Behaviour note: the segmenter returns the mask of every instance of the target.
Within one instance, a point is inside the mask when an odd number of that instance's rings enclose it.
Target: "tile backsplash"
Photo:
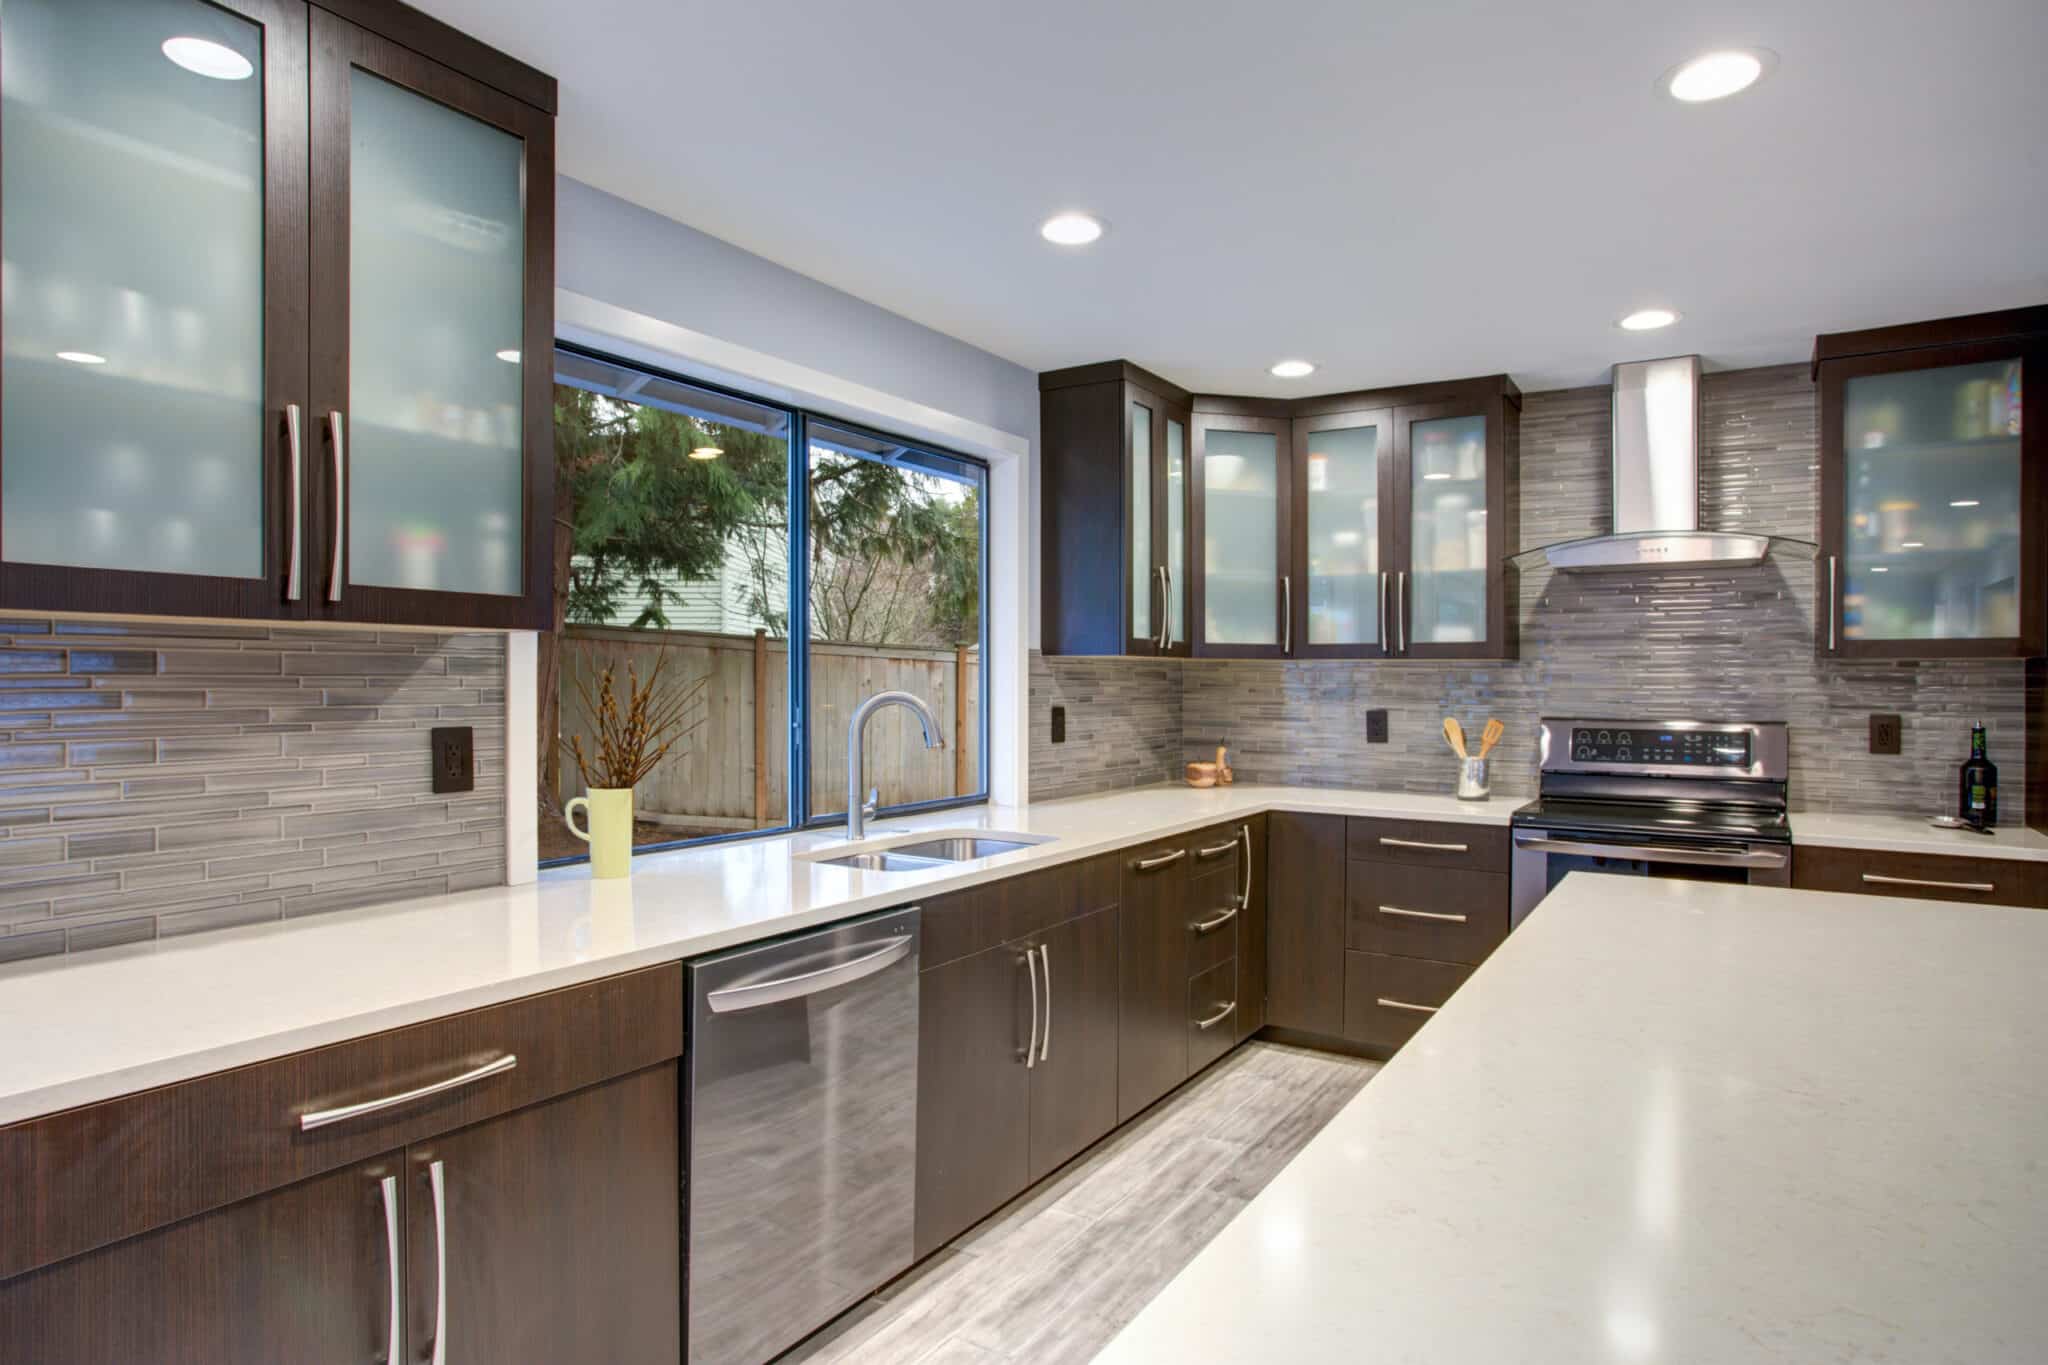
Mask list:
[[[504,882],[504,638],[336,628],[238,627],[140,621],[0,620],[0,962]],[[431,793],[427,730],[465,724],[475,730],[476,790],[453,796]]]
[[[1455,781],[1454,761],[1438,730],[1443,715],[1456,715],[1472,735],[1494,715],[1509,727],[1491,774],[1497,795],[1529,796],[1535,787],[1534,722],[1543,715],[1682,716],[1782,720],[1790,726],[1792,803],[1799,809],[1917,813],[1950,809],[1972,721],[1986,721],[1993,759],[2002,767],[2001,820],[2021,822],[2024,665],[2016,661],[1844,662],[1817,658],[1813,646],[1816,565],[1784,550],[1757,567],[1573,576],[1526,568],[1520,577],[1521,658],[1508,663],[1033,660],[1032,793],[1041,798],[1040,770],[1057,775],[1056,796],[1132,783],[1069,746],[1046,746],[1047,679],[1086,678],[1087,695],[1111,698],[1154,731],[1179,716],[1183,758],[1204,757],[1219,738],[1230,739],[1239,780],[1448,792]],[[1702,516],[1704,525],[1814,539],[1818,491],[1814,393],[1804,365],[1707,374],[1702,391]],[[1609,389],[1600,387],[1525,395],[1521,429],[1522,547],[1608,531]],[[1905,721],[1901,756],[1876,758],[1866,751],[1871,711],[1899,712]],[[1374,706],[1390,710],[1390,743],[1366,746],[1363,713]],[[1069,739],[1103,721],[1070,700]],[[1152,764],[1150,751],[1134,771],[1173,776],[1178,763]],[[1178,696],[1157,676],[1178,675]]]

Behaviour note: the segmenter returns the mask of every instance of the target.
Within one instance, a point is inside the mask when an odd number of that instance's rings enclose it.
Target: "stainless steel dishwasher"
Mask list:
[[[919,910],[910,907],[691,962],[685,1115],[688,1128],[686,1286],[688,1360],[705,1365],[747,1365],[768,1360],[909,1266],[913,1258],[918,1034]]]

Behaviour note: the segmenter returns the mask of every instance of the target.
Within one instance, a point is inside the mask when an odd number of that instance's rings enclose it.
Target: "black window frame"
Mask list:
[[[633,856],[782,836],[846,823],[847,812],[819,814],[812,811],[810,659],[809,531],[810,425],[812,421],[901,450],[919,451],[966,470],[979,494],[977,652],[976,790],[971,793],[878,807],[871,820],[986,804],[990,798],[990,623],[989,619],[990,467],[987,461],[924,439],[896,434],[858,420],[771,399],[558,338],[551,359],[564,354],[782,413],[788,418],[788,679],[790,719],[787,747],[786,820],[773,828],[736,831],[634,846]],[[588,852],[540,861],[542,869],[578,865],[589,862]],[[631,394],[620,396],[626,402],[649,401]]]

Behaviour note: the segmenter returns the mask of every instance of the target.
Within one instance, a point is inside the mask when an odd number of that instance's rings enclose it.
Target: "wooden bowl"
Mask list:
[[[1205,788],[1216,786],[1218,781],[1217,765],[1213,762],[1205,761],[1196,761],[1185,764],[1184,776],[1186,784],[1192,787]]]

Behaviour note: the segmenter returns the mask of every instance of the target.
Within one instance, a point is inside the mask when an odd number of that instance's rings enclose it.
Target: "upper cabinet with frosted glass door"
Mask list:
[[[1293,655],[1296,575],[1292,564],[1294,461],[1288,422],[1281,416],[1260,413],[1265,405],[1254,401],[1197,398],[1195,414],[1195,519],[1197,572],[1194,590],[1197,653],[1208,657],[1277,658]]]
[[[1189,653],[1194,569],[1192,510],[1193,453],[1188,394],[1134,365],[1119,361],[1041,374],[1041,640],[1044,653],[1055,655],[1185,656]]]
[[[1519,393],[1505,377],[1446,387],[1441,397],[1414,396],[1393,408],[1394,444],[1393,499],[1396,517],[1393,581],[1388,594],[1393,650],[1408,658],[1503,658],[1515,656],[1518,643],[1518,576],[1508,557],[1519,543],[1518,459]]]
[[[2048,352],[2048,306],[1816,338],[1815,361],[1821,437],[1821,556],[1818,567],[1817,645],[1822,652],[1849,657],[2023,657],[2044,651],[2044,556],[2048,556],[2048,471],[2043,471]]]
[[[361,26],[289,0],[4,0],[0,31],[0,608],[486,626],[538,625],[545,618],[550,563],[543,547],[551,496],[552,81],[400,5],[373,0],[340,4]]]

